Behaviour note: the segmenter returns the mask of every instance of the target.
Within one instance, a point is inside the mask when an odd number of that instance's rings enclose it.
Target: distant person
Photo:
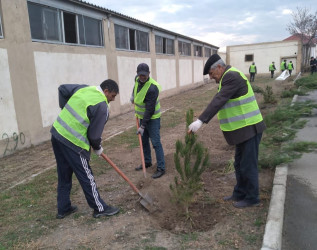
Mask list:
[[[275,77],[274,76],[274,72],[276,69],[274,62],[271,62],[273,63],[269,65],[269,70],[271,73],[271,78]]]
[[[289,62],[287,66],[290,76],[291,76],[293,68],[294,68],[293,65],[292,61],[290,61],[290,64]]]
[[[253,62],[251,66],[250,64],[249,70],[250,76],[250,82],[254,82],[255,76],[256,72],[257,74],[257,69],[255,65],[255,62]]]
[[[312,75],[315,71],[316,72],[317,63],[316,59],[313,58],[315,57],[311,57],[310,64],[311,69],[311,73]]]
[[[209,74],[209,77],[219,83],[218,92],[198,118],[198,119],[189,125],[188,130],[195,133],[205,123],[207,123],[217,114],[221,129],[226,140],[229,145],[235,145],[235,155],[234,164],[236,180],[236,184],[231,195],[223,198],[226,201],[234,201],[234,207],[239,208],[258,206],[260,202],[259,195],[258,170],[258,159],[259,145],[263,132],[266,128],[251,85],[246,77],[242,72],[235,68],[225,64],[218,54],[213,54],[207,61],[204,67],[203,74]]]
[[[91,148],[99,157],[103,151],[101,144],[101,136],[105,125],[109,117],[109,103],[114,100],[119,91],[118,84],[114,81],[109,79],[104,81],[98,86],[93,86],[74,84],[66,84],[62,85],[58,88],[59,94],[59,105],[61,110],[50,131],[52,135],[51,139],[52,145],[56,160],[58,181],[57,190],[57,208],[58,212],[56,218],[61,219],[77,211],[77,206],[71,204],[70,196],[74,172],[81,186],[86,199],[89,206],[94,210],[93,217],[98,218],[102,216],[110,216],[118,213],[119,209],[106,204],[100,196],[89,162],[90,158]]]
[[[282,62],[280,66],[281,71],[284,72],[282,71],[286,70],[286,65],[287,67],[286,62],[286,60],[282,61]]]
[[[140,126],[136,134],[142,135],[142,143],[145,163],[145,167],[147,168],[152,166],[152,160],[150,142],[150,140],[152,144],[155,152],[157,164],[157,170],[152,176],[153,179],[159,178],[165,174],[165,158],[160,136],[161,118],[160,120],[161,114],[159,95],[161,88],[160,84],[150,77],[150,72],[149,67],[146,63],[142,63],[137,66],[137,75],[135,78],[135,83],[130,101],[135,104],[135,114],[140,120]],[[142,165],[140,165],[134,169],[138,171],[142,170]]]

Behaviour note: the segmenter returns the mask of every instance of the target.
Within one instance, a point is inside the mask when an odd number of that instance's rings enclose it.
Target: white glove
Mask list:
[[[96,150],[94,149],[95,154],[99,156],[100,158],[101,153],[102,155],[103,149],[100,145],[100,149]]]
[[[140,134],[142,137],[144,133],[144,127],[142,126],[141,125],[137,131],[137,134]]]
[[[197,119],[196,121],[191,123],[188,128],[189,128],[189,132],[192,131],[193,133],[197,132],[200,127],[202,126],[203,122],[201,120]]]

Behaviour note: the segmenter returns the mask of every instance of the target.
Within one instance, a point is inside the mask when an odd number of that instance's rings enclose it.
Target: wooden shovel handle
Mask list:
[[[139,142],[140,148],[140,152],[141,158],[142,168],[144,175],[145,178],[146,176],[146,170],[144,156],[142,141],[141,135],[139,133],[138,135]],[[136,122],[137,130],[139,129],[139,122],[137,116],[136,118]]]
[[[115,170],[132,188],[138,195],[140,193],[136,186],[132,183],[124,173],[111,161],[109,157],[107,157],[103,152],[101,155]]]

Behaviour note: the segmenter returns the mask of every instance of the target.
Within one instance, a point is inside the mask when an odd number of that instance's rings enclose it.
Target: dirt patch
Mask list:
[[[234,147],[227,145],[219,128],[218,120],[214,118],[198,132],[198,138],[208,149],[211,161],[211,165],[202,176],[204,187],[195,198],[190,210],[192,221],[186,221],[181,207],[171,201],[170,185],[177,173],[174,167],[173,155],[175,151],[175,143],[177,139],[183,139],[186,132],[184,120],[189,100],[209,91],[216,89],[217,85],[213,84],[207,84],[196,89],[162,100],[162,109],[168,112],[183,113],[181,120],[176,122],[176,126],[162,127],[161,134],[166,163],[166,174],[161,178],[155,180],[150,177],[155,171],[155,156],[153,151],[153,166],[147,169],[147,178],[143,177],[142,171],[138,172],[133,169],[140,164],[139,148],[130,148],[126,145],[111,147],[111,137],[136,124],[132,112],[111,119],[106,126],[103,136],[106,153],[143,193],[147,193],[153,198],[155,211],[150,213],[140,205],[138,196],[122,178],[101,158],[93,160],[91,164],[93,169],[97,166],[104,169],[104,173],[98,174],[96,180],[101,196],[109,204],[120,207],[121,211],[118,215],[109,218],[95,219],[91,218],[92,212],[86,202],[81,189],[77,187],[73,193],[71,199],[79,208],[78,212],[60,221],[57,228],[51,228],[46,224],[44,235],[27,243],[21,243],[18,247],[37,249],[162,249],[259,249],[261,246],[271,191],[273,174],[270,170],[260,170],[260,190],[261,206],[256,208],[238,209],[234,208],[231,202],[224,202],[221,198],[231,194],[235,183],[234,173],[224,173],[224,169],[228,162],[233,159]],[[2,189],[10,188],[25,179],[31,179],[32,175],[55,166],[53,153],[49,142],[17,153],[11,156],[3,158],[0,165],[2,171],[8,172],[6,178],[1,174],[0,184]],[[197,117],[208,102],[203,103],[192,107]],[[164,119],[164,113],[161,120],[163,125]],[[281,86],[274,87],[278,89],[284,88]]]

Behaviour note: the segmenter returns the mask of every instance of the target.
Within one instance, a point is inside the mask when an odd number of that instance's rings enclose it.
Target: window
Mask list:
[[[156,35],[155,38],[155,43],[156,53],[169,54],[174,54],[174,40],[160,36]]]
[[[189,43],[184,42],[180,41],[178,43],[178,50],[180,55],[192,56],[191,55],[191,44]]]
[[[148,52],[149,52],[149,36],[147,32],[145,32],[115,24],[115,40],[116,48],[120,49],[133,50]]]
[[[205,57],[210,57],[211,55],[211,48],[205,48]]]
[[[102,25],[100,20],[77,14],[63,11],[58,9],[32,3],[28,2],[29,19],[31,31],[31,36],[33,40],[39,40],[72,44],[103,46],[102,31]]]
[[[245,62],[254,61],[254,59],[253,61],[254,55],[252,54],[247,54],[249,55],[245,55]]]
[[[202,57],[202,46],[196,45],[194,45],[194,55],[197,57]]]

